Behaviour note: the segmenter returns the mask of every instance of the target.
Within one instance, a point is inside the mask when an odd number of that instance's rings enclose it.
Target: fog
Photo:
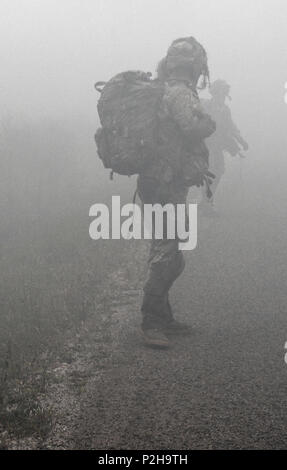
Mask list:
[[[205,0],[157,1],[125,0],[117,2],[110,0],[86,0],[82,2],[74,0],[51,1],[39,0],[1,0],[1,44],[0,48],[2,60],[1,75],[1,102],[2,114],[7,112],[36,118],[40,116],[66,117],[71,114],[93,117],[93,82],[98,79],[107,79],[120,70],[139,68],[153,71],[160,58],[164,56],[168,46],[174,38],[186,35],[194,35],[207,48],[212,78],[223,76],[232,84],[235,103],[248,100],[251,116],[271,105],[280,107],[286,75],[286,20],[287,8],[285,0],[255,0],[251,3],[246,0],[220,0],[216,2]]]
[[[217,1],[203,0],[162,0],[158,1],[126,0],[87,0],[83,2],[75,0],[50,1],[40,0],[2,0],[0,22],[0,51],[2,60],[0,98],[2,118],[32,120],[47,119],[85,122],[85,127],[91,131],[97,126],[96,101],[98,97],[92,86],[96,80],[106,80],[119,71],[130,69],[142,69],[154,72],[158,61],[166,52],[168,46],[174,38],[193,34],[207,49],[212,80],[223,76],[231,85],[233,101],[232,108],[234,118],[250,142],[252,159],[262,163],[262,159],[276,158],[273,149],[280,142],[279,148],[286,144],[285,124],[287,108],[284,102],[284,84],[287,79],[286,62],[286,49],[287,37],[286,24],[287,6],[285,0],[221,0]]]
[[[107,276],[119,266],[124,266],[133,256],[124,242],[95,245],[88,237],[90,206],[95,203],[109,202],[113,194],[120,194],[125,201],[131,202],[135,187],[135,179],[117,176],[111,182],[97,155],[93,136],[98,126],[96,81],[107,80],[117,73],[130,69],[139,69],[155,73],[158,61],[165,55],[169,44],[178,37],[193,36],[205,46],[208,56],[211,81],[221,78],[230,83],[232,100],[228,102],[233,118],[249,145],[246,160],[226,156],[226,173],[219,188],[216,201],[223,216],[214,229],[211,221],[204,221],[199,232],[199,259],[196,252],[187,255],[191,259],[195,255],[199,274],[205,279],[205,266],[200,262],[201,250],[206,250],[210,272],[213,268],[212,260],[230,275],[236,287],[244,268],[239,262],[246,246],[250,253],[250,272],[259,278],[258,289],[264,290],[268,282],[275,285],[270,295],[275,295],[278,282],[284,278],[286,261],[280,257],[285,244],[287,199],[286,179],[287,107],[284,98],[287,79],[287,0],[4,0],[0,1],[0,47],[1,67],[0,90],[0,202],[1,262],[0,373],[2,365],[1,359],[10,349],[15,364],[5,376],[7,390],[11,381],[32,370],[46,348],[53,352],[60,349],[62,332],[79,324],[94,312],[95,297],[105,289]],[[216,247],[221,245],[221,235],[226,238],[227,255],[219,251],[223,264],[216,257]],[[266,281],[261,273],[271,267],[270,276]],[[281,309],[282,294],[272,314]],[[236,242],[238,251],[234,258],[232,244]],[[277,277],[277,261],[281,268],[281,278]],[[264,253],[274,246],[269,259]],[[198,281],[198,293],[204,284]],[[207,90],[199,96],[209,96]]]

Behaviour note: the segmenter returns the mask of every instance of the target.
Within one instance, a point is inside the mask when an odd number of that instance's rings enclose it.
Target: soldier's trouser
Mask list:
[[[163,239],[158,240],[154,238],[154,233],[151,242],[150,254],[148,262],[148,274],[146,282],[144,286],[144,295],[141,309],[143,317],[142,327],[145,329],[150,328],[159,328],[163,327],[170,322],[173,318],[168,296],[169,291],[174,282],[182,272],[185,264],[182,252],[178,248],[179,239],[168,239],[165,232]],[[187,189],[173,184],[160,183],[149,178],[144,178],[140,177],[138,181],[138,192],[143,204],[159,204],[163,205],[168,204],[186,204]]]
[[[213,201],[218,186],[225,172],[225,166],[224,155],[222,151],[214,150],[214,151],[210,153],[209,164],[210,171],[214,173],[215,174],[215,178],[212,183],[211,188],[211,189],[213,196],[211,200],[212,201]],[[203,201],[207,202],[208,200],[205,189],[203,187],[202,191]]]

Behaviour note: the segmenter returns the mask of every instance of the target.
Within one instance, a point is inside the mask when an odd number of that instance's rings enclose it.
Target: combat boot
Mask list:
[[[170,343],[166,335],[160,330],[155,328],[150,328],[152,329],[144,329],[142,330],[144,342],[145,345],[152,348],[159,349],[167,349],[170,347]]]
[[[168,336],[189,336],[192,334],[192,330],[190,326],[190,325],[183,323],[173,319],[173,320],[166,325],[165,325],[164,329],[164,333]]]

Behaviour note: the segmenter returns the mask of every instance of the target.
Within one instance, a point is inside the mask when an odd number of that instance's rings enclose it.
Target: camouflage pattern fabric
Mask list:
[[[184,81],[172,80],[167,84],[160,111],[160,125],[158,131],[159,153],[146,171],[138,177],[138,193],[143,203],[150,204],[158,203],[162,205],[169,203],[174,204],[185,204],[191,177],[194,185],[196,183],[194,174],[188,175],[186,169],[185,162],[198,155],[207,160],[208,167],[208,153],[203,140],[215,130],[215,125],[209,116],[203,112],[197,94]],[[142,328],[160,328],[173,319],[168,297],[169,290],[184,268],[184,260],[182,252],[178,248],[179,239],[170,240],[163,236],[162,240],[152,240],[148,265],[149,265],[148,276],[144,288],[144,297],[142,307],[143,321]],[[198,177],[199,181],[201,177],[199,173]]]
[[[160,328],[172,320],[172,312],[169,304],[168,293],[175,280],[177,279],[184,269],[185,264],[182,252],[178,248],[179,239],[166,239],[166,231],[164,228],[164,237],[160,240],[153,238],[151,242],[150,253],[148,263],[148,274],[144,289],[144,297],[142,306],[143,322],[143,328]],[[140,177],[138,181],[138,193],[143,203],[152,204],[158,203],[162,205],[169,203],[174,204],[185,204],[188,188],[173,182],[168,183],[151,178],[146,178]]]

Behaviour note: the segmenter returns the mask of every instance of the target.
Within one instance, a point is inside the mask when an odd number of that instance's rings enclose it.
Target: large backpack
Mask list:
[[[95,138],[97,144],[98,154],[105,167],[122,175],[129,175],[141,173],[144,169],[155,156],[156,150],[156,140],[158,121],[158,111],[164,90],[163,84],[156,80],[151,80],[151,75],[140,71],[129,71],[118,74],[106,83],[100,81],[94,86],[101,94],[98,104],[98,112],[102,128],[98,128]]]

